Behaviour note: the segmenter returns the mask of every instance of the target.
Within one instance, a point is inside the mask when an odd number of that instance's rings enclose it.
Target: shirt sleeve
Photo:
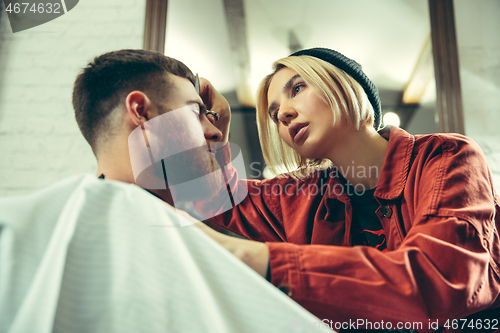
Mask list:
[[[434,141],[423,147],[411,166],[403,196],[387,203],[392,209],[391,223],[399,234],[400,242],[397,246],[384,253],[366,246],[345,247],[341,246],[305,245],[269,242],[271,274],[271,282],[277,286],[286,286],[289,294],[293,299],[319,317],[337,321],[362,321],[411,322],[421,323],[423,331],[429,329],[429,320],[438,320],[442,326],[447,319],[462,318],[472,313],[491,307],[500,306],[499,289],[500,282],[498,264],[499,252],[499,239],[497,230],[500,225],[498,214],[498,198],[493,191],[488,169],[483,154],[475,143],[464,139],[440,141],[438,136]]]
[[[328,187],[328,181],[332,179],[329,169],[321,169],[313,171],[299,180],[288,175],[284,175],[266,180],[241,180],[231,162],[231,152],[227,145],[217,155],[217,159],[224,168],[225,181],[225,187],[209,199],[194,204],[195,209],[208,220],[220,227],[247,238],[258,241],[286,242],[291,241],[295,243],[310,243],[311,235],[309,230],[313,228],[315,217],[320,206],[328,211],[324,204],[323,200],[328,191],[318,190]],[[325,225],[314,228],[321,234],[331,231],[330,227]],[[300,221],[306,223],[293,223],[293,221]]]
[[[226,144],[216,155],[217,160],[222,167],[225,180],[222,188],[209,199],[194,203],[195,210],[209,221],[220,227],[247,238],[260,241],[285,241],[280,205],[276,195],[271,195],[271,190],[278,179],[260,181],[254,180],[239,179],[237,170],[232,166],[230,145]]]

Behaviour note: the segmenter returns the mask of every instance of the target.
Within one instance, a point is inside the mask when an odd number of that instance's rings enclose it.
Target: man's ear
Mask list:
[[[156,107],[148,97],[146,94],[140,91],[133,91],[127,95],[125,102],[126,112],[129,120],[136,126],[140,126],[147,121],[156,116],[158,112]]]

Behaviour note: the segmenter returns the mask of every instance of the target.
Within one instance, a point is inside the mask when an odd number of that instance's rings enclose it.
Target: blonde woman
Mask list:
[[[424,331],[451,324],[451,319],[459,319],[484,310],[479,316],[489,320],[489,328],[500,328],[497,311],[500,304],[500,250],[498,230],[500,226],[498,198],[494,192],[488,168],[480,148],[470,139],[457,134],[411,135],[399,128],[392,127],[377,131],[380,123],[380,103],[377,90],[357,63],[333,50],[318,48],[298,52],[276,62],[274,71],[262,81],[258,96],[257,118],[262,148],[266,162],[271,169],[283,164],[290,173],[267,181],[247,181],[249,196],[230,211],[211,218],[211,222],[252,240],[243,240],[212,233],[214,238],[312,313],[329,323],[356,322],[369,329],[367,322],[378,323],[374,328],[391,329],[410,328]],[[237,176],[233,174],[228,183],[234,195],[239,196]],[[218,208],[206,203],[197,207],[207,213],[216,213]],[[228,148],[218,153],[220,160],[228,160]],[[421,323],[410,327],[398,327],[396,323]],[[380,326],[383,321],[391,326]]]

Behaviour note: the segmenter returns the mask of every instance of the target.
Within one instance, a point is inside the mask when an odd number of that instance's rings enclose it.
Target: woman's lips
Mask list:
[[[303,137],[306,132],[308,128],[308,124],[307,126],[301,128],[294,137],[293,139],[295,143],[296,143]]]
[[[304,135],[307,130],[309,124],[307,123],[292,123],[294,124],[290,125],[289,130],[290,135],[293,141],[296,142]]]

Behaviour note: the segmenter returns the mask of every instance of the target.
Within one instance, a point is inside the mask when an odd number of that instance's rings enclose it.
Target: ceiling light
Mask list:
[[[399,117],[396,113],[392,112],[386,112],[383,117],[383,122],[385,126],[390,125],[394,126],[399,127],[400,123],[400,119]]]

